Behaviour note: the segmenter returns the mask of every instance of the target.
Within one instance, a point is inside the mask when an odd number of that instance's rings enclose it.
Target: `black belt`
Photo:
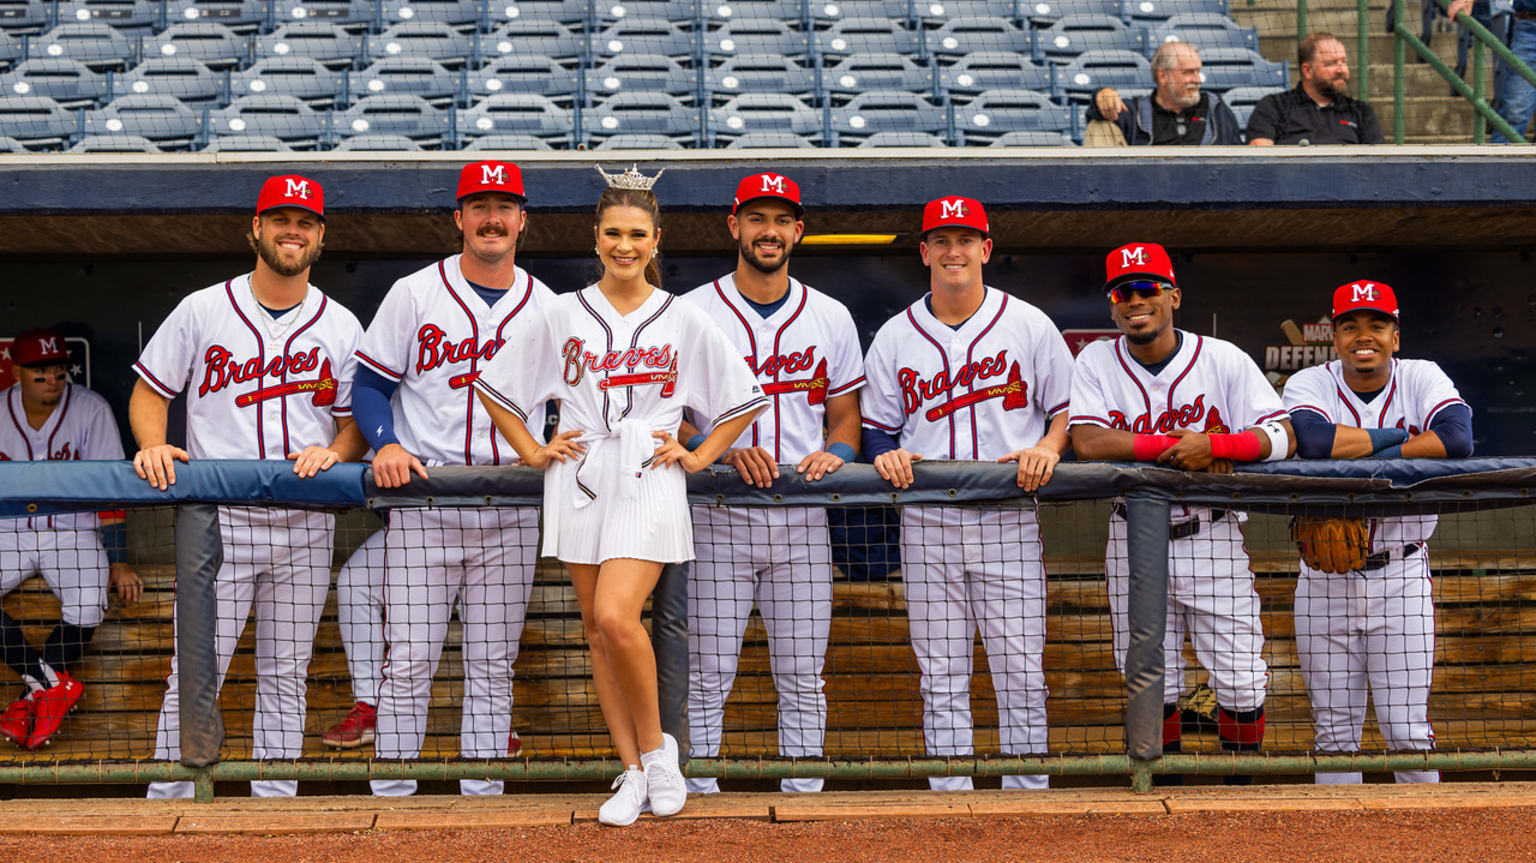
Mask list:
[[[1514,12],[1513,17],[1520,20],[1536,21],[1536,13],[1522,12]]]
[[[1380,569],[1389,564],[1393,558],[1405,558],[1416,553],[1425,545],[1421,541],[1404,545],[1399,548],[1386,549],[1367,556],[1363,564],[1359,569],[1363,571],[1372,571]]]
[[[1177,540],[1188,538],[1198,533],[1203,529],[1226,517],[1230,514],[1227,510],[1211,509],[1209,519],[1204,522],[1198,517],[1175,523],[1169,523],[1169,540]],[[1125,504],[1116,501],[1112,505],[1112,512],[1124,520],[1127,516]]]

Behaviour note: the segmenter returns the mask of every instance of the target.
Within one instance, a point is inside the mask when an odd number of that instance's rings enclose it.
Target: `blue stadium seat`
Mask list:
[[[251,136],[228,136],[215,138],[202,148],[202,152],[288,152],[294,150],[292,146],[271,135],[253,135]]]
[[[357,101],[344,111],[336,113],[333,119],[333,127],[338,138],[356,135],[397,135],[425,144],[439,145],[452,137],[449,112],[435,107],[421,97],[407,94],[370,95]]]
[[[1122,18],[1122,0],[1020,0],[1021,15],[1037,27],[1046,27],[1063,17],[1079,15],[1099,15]]]
[[[305,57],[313,59],[330,68],[350,67],[359,56],[361,38],[344,30],[332,21],[318,20],[304,20],[282,25],[271,33],[260,36],[257,41],[256,56],[258,60],[274,57]]]
[[[313,149],[327,130],[327,114],[316,111],[297,97],[285,95],[248,95],[234,99],[228,107],[210,112],[203,137],[242,135],[272,135],[298,148]]]
[[[527,93],[501,93],[483,98],[472,107],[458,112],[455,136],[461,141],[494,134],[530,134],[551,143],[570,144],[573,128],[572,111],[560,107],[546,96]]]
[[[944,147],[949,145],[945,140],[937,135],[923,132],[886,131],[877,133],[858,142],[857,147],[864,148],[915,147]]]
[[[939,68],[939,89],[953,100],[963,102],[988,89],[1014,89],[1033,90],[1057,96],[1058,92],[1055,64],[1038,64],[1023,56],[1005,52],[981,51],[965,55],[952,65]]]
[[[941,27],[926,34],[927,49],[931,54],[941,57],[955,57],[978,51],[1012,52],[1031,57],[1035,50],[1035,31],[1019,27],[1001,18],[949,18]]]
[[[1150,31],[1148,50],[1149,54],[1166,42],[1185,42],[1193,45],[1203,52],[1209,48],[1233,48],[1258,50],[1258,29],[1240,27],[1231,19],[1221,15],[1197,14],[1176,15]]]
[[[166,17],[167,24],[206,22],[220,23],[238,33],[249,33],[269,23],[272,10],[268,0],[170,0],[167,6]]]
[[[190,57],[160,57],[144,60],[127,72],[112,76],[109,99],[128,94],[145,94],[170,95],[187,104],[211,103],[227,97],[222,76],[216,74],[201,62]]]
[[[644,19],[627,17],[606,27],[592,37],[591,56],[605,60],[623,53],[659,54],[684,61],[692,61],[699,51],[695,33],[664,19]]]
[[[690,27],[697,23],[700,11],[693,0],[593,0],[593,14],[598,26],[605,27],[620,20],[631,19],[663,20]]]
[[[683,144],[665,135],[633,133],[635,134],[618,134],[605,139],[595,145],[593,150],[642,149],[677,150],[685,149]]]
[[[39,96],[0,96],[0,134],[15,139],[30,149],[60,149],[78,130],[78,121],[73,113],[61,107],[50,98]]]
[[[947,131],[948,121],[945,110],[917,94],[903,91],[879,90],[859,94],[846,104],[831,111],[831,123],[837,145],[845,146],[879,132],[893,132],[939,134]]]
[[[1076,146],[1070,135],[1066,132],[1044,131],[1013,131],[1004,134],[991,142],[989,146],[1061,146],[1065,147]]]
[[[351,32],[357,32],[377,24],[378,9],[374,0],[274,0],[273,22],[276,27],[299,22],[325,22],[337,25]]]
[[[548,142],[531,135],[521,134],[506,134],[496,135],[492,134],[478,138],[463,148],[464,150],[479,151],[486,150],[509,151],[517,151],[538,150],[545,151],[553,149]]]
[[[77,61],[64,58],[40,58],[26,61],[0,76],[0,94],[23,96],[33,95],[50,97],[63,107],[71,108],[94,104],[107,98],[107,85],[105,76],[91,70]]]
[[[1221,93],[1234,87],[1287,87],[1288,61],[1271,62],[1249,49],[1212,48],[1201,51],[1202,69],[1204,79],[1203,88]]]
[[[563,24],[526,18],[520,18],[504,24],[480,40],[481,64],[506,56],[516,55],[548,57],[560,62],[571,62],[583,57],[586,52],[584,36],[579,35]]]
[[[88,135],[138,135],[154,141],[162,147],[179,148],[190,146],[199,133],[201,124],[201,115],[172,95],[160,94],[130,94],[119,97],[100,109],[85,112],[81,133]]]
[[[383,23],[387,26],[399,23],[428,21],[447,24],[462,29],[468,29],[481,23],[483,15],[481,0],[384,0],[382,11]]]
[[[800,0],[700,0],[701,12],[706,26],[713,27],[738,20],[753,20],[770,19],[792,24],[804,23]],[[822,7],[825,0],[811,0],[810,5],[813,12]]]
[[[861,54],[845,57],[835,65],[824,70],[822,77],[822,92],[837,97],[847,97],[871,90],[897,90],[912,93],[932,94],[934,69],[920,65],[909,56],[889,53]]]
[[[420,151],[424,148],[416,141],[401,135],[377,134],[364,134],[343,138],[333,149],[337,151],[398,152],[409,151]]]
[[[698,104],[699,86],[697,70],[687,69],[672,59],[660,54],[630,54],[625,52],[586,72],[587,93],[596,98],[604,98],[622,92],[653,92],[666,94],[677,98],[685,104]]]
[[[304,56],[291,55],[269,57],[231,76],[230,99],[245,96],[285,95],[295,97],[313,106],[325,106],[333,104],[342,90],[346,72],[328,68],[318,61]]]
[[[234,68],[248,61],[251,55],[250,37],[237,34],[220,23],[200,21],[172,25],[160,33],[145,39],[143,53],[146,59],[156,57],[188,57],[200,61],[211,69]]]
[[[664,93],[652,92],[621,92],[596,105],[584,115],[585,133],[592,141],[624,133],[662,135],[691,144],[697,143],[699,128],[699,111],[684,106],[675,98]]]
[[[980,94],[968,104],[956,109],[956,128],[966,144],[988,143],[1003,134],[1013,131],[1070,131],[1073,127],[1071,108],[1053,103],[1047,94],[1024,90],[989,90]]]
[[[147,33],[158,22],[160,15],[160,0],[69,0],[57,4],[56,23],[77,22],[97,22],[106,24],[131,35]]]
[[[0,28],[14,34],[29,33],[33,34],[41,32],[52,24],[52,2],[48,0],[0,0]]]
[[[1230,11],[1228,0],[1125,0],[1122,15],[1133,24],[1143,25],[1162,21],[1178,15],[1191,14],[1205,14],[1229,17]]]
[[[918,34],[889,19],[848,17],[836,20],[829,29],[815,33],[815,49],[825,57],[845,56],[857,53],[895,53],[920,56]]]
[[[380,34],[367,38],[367,53],[370,61],[393,57],[426,57],[452,68],[461,67],[469,61],[472,51],[471,39],[446,23],[428,20],[397,23]]]
[[[0,135],[0,153],[24,153],[28,152],[24,146],[14,138],[8,136]]]
[[[816,149],[816,144],[806,137],[791,133],[765,132],[757,132],[742,135],[733,139],[725,145],[724,149]]]
[[[578,94],[578,83],[576,73],[544,56],[511,54],[500,58],[478,70],[467,74],[468,95],[472,101],[500,93],[532,93],[545,96],[562,105],[571,105]],[[590,73],[588,73],[588,88],[592,86]]]
[[[487,0],[489,24],[493,28],[498,28],[505,24],[522,21],[549,22],[556,23],[579,29],[588,22],[589,0]]]
[[[1113,87],[1126,99],[1151,91],[1154,81],[1150,64],[1146,57],[1134,52],[1089,50],[1084,52],[1057,70],[1057,77],[1063,91],[1072,101],[1085,102],[1095,93],[1105,87]]]
[[[0,30],[0,69],[9,69],[23,58],[23,44],[22,39],[13,36],[5,30]]]
[[[1018,23],[1028,5],[1022,0],[951,0],[914,0],[914,13],[916,17],[930,21],[940,21],[957,18],[975,18],[980,17],[1004,19],[1012,23]]]
[[[1245,129],[1256,104],[1267,95],[1284,92],[1284,87],[1245,86],[1231,88],[1222,94],[1222,99],[1232,110],[1240,128]]]
[[[162,150],[153,142],[143,136],[135,135],[87,135],[68,149],[70,153],[158,153]]]
[[[703,53],[712,58],[762,54],[775,54],[795,58],[809,57],[811,41],[806,33],[793,30],[783,21],[759,18],[755,19],[734,19],[716,30],[701,35]]]
[[[782,93],[798,98],[809,98],[815,94],[815,79],[814,72],[781,55],[739,55],[705,70],[704,85],[706,100],[722,101],[744,93]]]
[[[823,137],[821,113],[793,96],[781,93],[749,93],[733,97],[720,107],[710,109],[707,118],[710,134],[713,139],[728,138],[752,132],[786,132],[809,138],[818,143]]]
[[[907,23],[915,21],[914,13],[919,4],[918,0],[810,0],[809,4],[811,16],[820,26],[845,19],[886,19]],[[786,2],[787,6],[795,4]]]
[[[1128,27],[1120,18],[1091,15],[1072,15],[1062,17],[1049,27],[1039,31],[1037,35],[1038,55],[1052,60],[1063,61],[1089,50],[1127,50],[1145,54],[1147,41],[1145,29]]]
[[[93,69],[125,68],[136,59],[136,45],[130,37],[107,24],[75,22],[58,25],[42,35],[32,38],[28,44],[28,58],[65,58],[77,60]]]
[[[350,102],[369,96],[383,94],[407,94],[421,97],[435,105],[444,106],[460,95],[461,73],[451,71],[436,61],[423,57],[389,57],[374,62],[362,70],[347,72],[346,99]]]

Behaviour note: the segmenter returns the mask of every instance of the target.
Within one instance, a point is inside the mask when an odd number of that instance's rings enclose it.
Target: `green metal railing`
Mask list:
[[[1407,27],[1404,20],[1406,4],[1400,0],[1394,6],[1393,30],[1394,40],[1394,106],[1393,143],[1403,144],[1405,136],[1406,76],[1405,71],[1406,48],[1410,47],[1475,109],[1472,133],[1475,144],[1485,143],[1487,126],[1491,125],[1509,140],[1517,142],[1524,140],[1523,131],[1517,131],[1492,108],[1487,99],[1486,74],[1486,51],[1491,50],[1506,66],[1506,74],[1518,74],[1536,87],[1536,72],[1512,53],[1506,45],[1469,14],[1461,12],[1455,21],[1470,31],[1473,37],[1472,52],[1472,84],[1461,78]],[[1366,2],[1360,2],[1360,30],[1365,33],[1368,24]],[[1450,0],[1435,0],[1443,8],[1449,7]]]

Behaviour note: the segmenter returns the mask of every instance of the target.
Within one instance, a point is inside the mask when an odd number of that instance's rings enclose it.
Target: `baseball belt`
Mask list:
[[[1212,525],[1230,515],[1229,511],[1218,509],[1211,509],[1209,518],[1203,521],[1198,516],[1181,522],[1169,523],[1169,540],[1175,540],[1186,539],[1198,533],[1204,528]],[[1124,520],[1127,515],[1125,504],[1116,502],[1111,505],[1113,513]]]
[[[1422,541],[1404,545],[1400,547],[1382,550],[1367,556],[1364,563],[1360,568],[1361,571],[1374,571],[1385,567],[1395,558],[1399,559],[1408,557],[1416,553],[1425,545]]]

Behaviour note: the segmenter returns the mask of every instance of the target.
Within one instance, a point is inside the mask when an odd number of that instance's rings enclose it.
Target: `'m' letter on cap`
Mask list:
[[[514,163],[490,160],[467,164],[462,168],[459,179],[456,200],[460,201],[471,195],[490,192],[512,195],[525,202],[527,202],[520,170]]]
[[[15,366],[29,366],[68,362],[69,356],[64,337],[56,331],[44,329],[35,329],[20,333],[12,341],[10,349],[10,359]]]
[[[739,182],[733,202],[732,214],[736,214],[745,203],[762,198],[770,198],[786,202],[792,207],[798,217],[804,214],[799,187],[794,181],[782,175],[773,173],[763,173],[747,177]]]
[[[1340,286],[1334,291],[1331,317],[1334,319],[1351,312],[1362,310],[1376,311],[1389,316],[1395,320],[1399,320],[1399,305],[1393,289],[1385,283],[1361,280]]]
[[[293,207],[305,209],[324,219],[324,199],[323,190],[319,182],[297,175],[282,175],[269,178],[263,185],[258,198],[257,215],[271,209],[286,207]]]
[[[985,234],[990,234],[989,223],[982,204],[974,199],[956,196],[950,196],[930,201],[924,208],[921,236],[940,227],[960,227],[973,229]]]
[[[1163,247],[1157,243],[1133,242],[1113,250],[1106,256],[1105,263],[1106,279],[1104,287],[1106,292],[1120,282],[1142,278],[1148,278],[1166,282],[1177,287],[1169,255]]]

